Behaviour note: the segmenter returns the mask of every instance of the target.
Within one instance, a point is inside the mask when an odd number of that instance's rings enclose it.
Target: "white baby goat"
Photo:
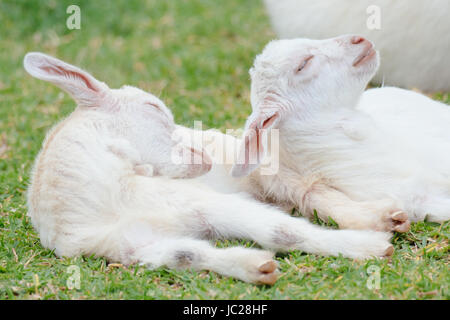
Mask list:
[[[363,91],[380,64],[378,54],[374,49],[372,43],[359,36],[343,36],[326,40],[297,39],[272,41],[256,59],[251,72],[251,100],[253,111],[246,124],[246,132],[241,140],[215,132],[206,131],[203,137],[206,150],[214,159],[213,171],[199,178],[225,192],[245,191],[262,200],[291,208],[298,207],[302,213],[311,218],[316,209],[320,218],[327,220],[329,216],[343,228],[406,232],[411,222],[428,219],[437,223],[450,219],[450,107],[412,91],[388,87]],[[273,162],[275,157],[279,159],[279,171],[272,175],[262,175],[258,167],[265,154]],[[227,161],[221,155],[235,152],[232,144],[241,144],[240,161],[232,167],[216,165]],[[262,139],[263,129],[279,129],[279,155],[269,152],[276,141]],[[217,150],[217,141],[228,140],[225,151]],[[231,172],[234,177],[248,176],[234,181],[227,176]]]
[[[296,249],[319,254],[342,255],[354,258],[391,255],[393,250],[388,233],[350,230],[329,230],[315,226],[303,219],[290,217],[278,209],[258,202],[243,194],[222,194],[194,179],[175,179],[196,177],[210,170],[208,158],[203,151],[185,147],[172,139],[175,126],[171,112],[158,98],[133,87],[125,86],[120,89],[112,89],[77,67],[40,53],[28,53],[24,61],[24,68],[35,77],[53,83],[69,93],[79,105],[74,112],[50,131],[36,160],[28,196],[28,212],[44,246],[54,250],[58,256],[72,256],[81,254],[101,256],[127,264],[137,262],[153,267],[206,269],[251,282],[273,284],[277,276],[277,264],[272,258],[273,252],[240,247],[220,249],[214,247],[206,240],[218,237],[251,239],[271,250],[287,250]],[[182,154],[194,155],[201,160],[199,164],[174,164],[173,155]]]

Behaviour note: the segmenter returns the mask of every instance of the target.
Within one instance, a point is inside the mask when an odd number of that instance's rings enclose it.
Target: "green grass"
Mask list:
[[[283,274],[274,287],[253,285],[207,272],[177,271],[161,269],[151,271],[136,265],[125,267],[110,265],[103,259],[90,257],[58,258],[50,251],[41,247],[38,237],[26,215],[25,193],[29,180],[30,169],[46,132],[53,124],[73,110],[74,102],[54,86],[32,78],[25,73],[22,67],[23,56],[28,51],[43,51],[85,68],[112,87],[128,84],[138,86],[160,96],[173,111],[177,122],[191,127],[193,120],[202,120],[206,127],[235,128],[242,126],[250,112],[248,70],[255,55],[260,52],[266,42],[274,37],[260,1],[203,1],[199,0],[179,1],[37,1],[1,0],[0,6],[0,299],[221,299],[442,299],[450,298],[448,287],[450,282],[448,244],[450,224],[417,223],[408,234],[393,237],[396,251],[391,260],[375,260],[356,262],[346,258],[320,257],[299,252],[277,256]],[[77,3],[82,11],[82,30],[68,30],[65,25],[67,5]],[[72,264],[80,268],[81,289],[67,288],[68,268]],[[366,285],[369,278],[368,267],[373,265],[380,268],[380,289],[368,289]],[[218,246],[242,244],[253,246],[251,242],[221,241]],[[449,103],[449,94],[443,93],[433,97]]]

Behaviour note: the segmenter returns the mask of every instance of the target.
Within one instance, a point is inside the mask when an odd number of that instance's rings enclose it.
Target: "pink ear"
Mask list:
[[[259,167],[267,152],[267,135],[265,136],[279,121],[279,113],[275,113],[270,115],[262,114],[258,115],[255,119],[248,124],[241,143],[237,161],[232,167],[231,174],[234,177],[239,177],[246,176]]]
[[[76,67],[50,56],[36,52],[31,52],[26,55],[24,59],[24,67],[29,74],[39,79],[53,83],[71,95],[80,105],[89,106],[97,106],[103,97],[106,95],[108,87],[103,83],[97,80],[88,73]]]

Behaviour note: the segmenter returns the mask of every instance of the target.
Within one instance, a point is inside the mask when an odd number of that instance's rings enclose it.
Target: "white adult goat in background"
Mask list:
[[[250,238],[268,249],[283,251],[296,249],[319,254],[342,255],[354,258],[391,255],[393,250],[388,233],[347,230],[329,230],[310,224],[307,220],[290,217],[276,208],[261,203],[243,194],[227,194],[216,192],[195,179],[186,180],[203,174],[210,169],[210,162],[202,150],[188,148],[172,139],[175,126],[171,112],[158,98],[133,87],[125,86],[120,89],[112,89],[83,70],[41,53],[28,53],[24,61],[24,67],[34,77],[54,83],[72,96],[79,105],[74,112],[50,131],[36,160],[28,193],[28,213],[44,247],[55,250],[57,256],[72,256],[81,254],[101,256],[126,264],[138,262],[154,267],[206,269],[252,282],[271,284],[275,282],[277,265],[272,252],[240,247],[220,249],[213,247],[206,239],[220,238]],[[174,155],[196,156],[198,163],[174,163]]]
[[[268,15],[279,38],[299,38],[325,39],[344,34],[357,33],[375,42],[382,56],[381,68],[374,79],[375,83],[399,86],[410,89],[415,88],[428,91],[450,91],[450,60],[448,56],[450,49],[450,1],[446,0],[338,0],[265,0]],[[381,23],[377,27],[374,23]]]
[[[342,36],[326,40],[297,39],[271,41],[256,59],[251,70],[251,100],[253,112],[248,119],[243,140],[211,131],[205,131],[203,137],[205,148],[214,160],[213,171],[199,178],[225,192],[247,191],[258,199],[285,207],[298,207],[303,215],[311,217],[316,209],[320,218],[327,220],[329,216],[343,228],[406,232],[409,228],[410,221],[428,220],[438,222],[450,219],[450,107],[418,93],[391,87],[363,90],[379,66],[379,57],[371,42],[359,36]],[[270,163],[279,160],[279,171],[271,175],[262,175],[257,168],[267,154]],[[241,144],[239,160],[233,167],[219,165],[226,162],[222,155],[235,152],[235,144]],[[279,141],[262,139],[263,130],[279,129]],[[279,154],[271,153],[272,146],[279,142]],[[242,178],[233,180],[229,175],[230,171],[233,176]],[[216,144],[224,138],[229,142]],[[226,146],[225,152],[219,148]]]

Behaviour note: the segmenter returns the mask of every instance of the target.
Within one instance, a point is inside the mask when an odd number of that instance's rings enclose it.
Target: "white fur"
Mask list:
[[[381,53],[382,61],[380,69],[374,78],[374,82],[398,86],[411,89],[416,88],[428,91],[450,91],[450,60],[448,54],[450,47],[449,37],[450,31],[450,20],[448,16],[450,5],[449,0],[356,0],[313,0],[265,0],[266,7],[273,26],[279,38],[292,38],[303,37],[317,39],[324,39],[344,34],[355,33],[360,34],[374,41]],[[367,27],[367,20],[371,21],[373,12],[369,7],[374,5],[380,7],[381,28],[372,30]]]
[[[287,216],[276,208],[260,203],[244,194],[229,194],[216,192],[200,181],[189,179],[203,174],[210,169],[210,161],[203,151],[189,148],[173,138],[175,129],[172,115],[162,101],[150,94],[129,86],[114,90],[109,88],[81,69],[40,53],[28,53],[24,61],[24,67],[33,76],[54,83],[72,95],[79,105],[73,113],[50,131],[36,160],[28,195],[28,212],[44,246],[54,250],[58,256],[72,256],[81,254],[103,256],[110,260],[125,263],[140,262],[152,267],[160,267],[206,269],[247,281],[271,284],[276,280],[276,263],[272,260],[273,252],[239,247],[220,249],[214,247],[205,239],[224,238],[246,238],[256,241],[266,248],[279,251],[295,249],[320,254],[343,255],[354,258],[365,258],[392,254],[393,247],[389,244],[389,233],[329,230],[312,225],[308,221]],[[194,164],[187,162],[175,165],[172,154],[202,155],[200,163]]]
[[[279,171],[273,175],[262,175],[258,168],[237,162],[233,167],[217,165],[225,161],[217,156],[216,146],[207,140],[220,140],[222,134],[205,131],[206,151],[212,155],[215,163],[211,172],[198,178],[206,182],[220,179],[224,183],[218,188],[227,192],[249,192],[259,199],[289,208],[298,207],[304,215],[311,217],[316,209],[321,219],[333,218],[341,228],[366,229],[406,232],[410,221],[428,220],[442,222],[450,219],[450,107],[418,93],[391,87],[363,90],[379,65],[378,54],[354,67],[355,59],[372,47],[370,42],[354,36],[342,36],[326,40],[297,39],[272,41],[256,59],[251,72],[252,82],[251,99],[253,111],[247,122],[244,140],[226,136],[229,145],[248,145],[252,138],[248,130],[276,114],[277,118],[273,129],[279,129]],[[233,181],[227,176],[230,172],[237,177],[247,176]],[[272,149],[267,145],[260,145],[261,153]],[[235,154],[236,147],[227,147],[227,152]],[[312,56],[300,72],[295,71]],[[270,145],[278,142],[269,140]]]

